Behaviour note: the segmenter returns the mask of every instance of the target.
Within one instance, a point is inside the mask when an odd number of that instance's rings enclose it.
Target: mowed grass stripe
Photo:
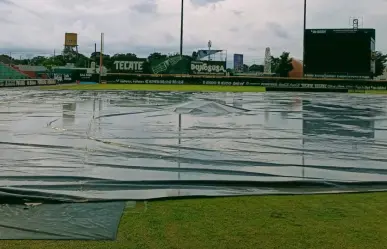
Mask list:
[[[292,196],[268,196],[175,200],[148,202],[148,207],[128,208],[122,218],[119,229],[117,241],[108,242],[54,241],[2,241],[0,248],[15,249],[23,249],[27,248],[36,249],[65,249],[80,248],[89,249],[166,248],[219,249],[230,248],[258,249],[262,248],[293,249],[307,248],[320,249],[377,249],[384,248],[387,243],[387,212],[386,203],[387,193],[372,193],[368,194],[343,194]]]

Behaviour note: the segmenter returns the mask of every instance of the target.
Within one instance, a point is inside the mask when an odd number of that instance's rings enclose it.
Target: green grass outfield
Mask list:
[[[172,85],[150,84],[101,84],[79,85],[66,85],[44,86],[40,87],[40,89],[49,90],[120,90],[143,91],[174,91],[197,92],[259,92],[264,92],[266,91],[265,87],[253,86],[231,86],[209,85]]]
[[[172,85],[150,84],[95,84],[83,85],[69,84],[67,85],[41,86],[40,85],[40,89],[45,90],[118,90],[141,91],[174,91],[197,92],[266,92],[266,88],[257,86],[232,86],[210,85]],[[350,91],[350,93],[355,94],[387,94],[387,90],[364,90],[360,91],[355,91],[357,92]]]
[[[348,92],[352,94],[387,94],[387,90],[349,90]]]
[[[164,248],[221,249],[227,248],[260,249],[301,249],[305,248],[322,249],[378,249],[385,248],[387,244],[387,209],[386,205],[387,193],[373,193],[369,194],[346,194],[295,196],[269,196],[199,199],[159,201],[149,202],[147,211],[141,206],[134,209],[127,209],[122,217],[117,240],[112,242],[52,241],[0,241],[0,248],[13,249],[24,249],[28,248],[39,249],[71,249],[75,248],[90,249],[110,249],[149,248],[160,249]]]
[[[363,93],[368,94],[387,94],[387,90],[365,90],[365,92]]]
[[[221,249],[226,248],[261,249],[299,249],[303,248],[324,249],[377,249],[384,248],[387,244],[387,209],[386,205],[387,193],[372,193],[368,194],[347,194],[292,196],[266,196],[158,201],[149,202],[146,212],[141,203],[136,209],[126,209],[121,221],[117,240],[110,242],[54,241],[0,241],[0,248],[13,249],[23,249],[27,248],[38,249],[70,249],[74,248],[91,249],[106,249],[150,248],[159,249],[164,248]],[[41,87],[43,89],[106,90],[184,91],[198,91],[257,92],[266,90],[262,87],[183,85],[151,85],[106,84],[102,85],[69,85]]]

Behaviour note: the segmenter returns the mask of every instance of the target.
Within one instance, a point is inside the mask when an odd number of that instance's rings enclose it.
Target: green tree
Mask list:
[[[91,57],[90,55],[90,59],[99,58],[100,52],[92,52]]]
[[[8,55],[3,54],[1,55],[0,56],[0,61],[6,64],[23,65],[28,65],[30,64],[30,60],[28,59],[17,59],[12,57]]]
[[[193,59],[191,60],[197,60],[198,56],[198,54],[195,50],[192,54],[191,58]]]
[[[261,65],[254,64],[250,66],[249,69],[250,72],[262,72],[264,71],[264,67],[265,66]]]
[[[7,55],[3,54],[1,55],[0,56],[0,61],[6,64],[10,64],[14,62],[14,59],[11,57]]]
[[[29,65],[30,63],[30,59],[14,59],[13,62],[13,64],[18,65]]]
[[[55,58],[53,57],[49,58],[47,58],[43,61],[41,65],[45,66],[47,69],[51,70],[53,66],[56,66],[55,62]]]
[[[111,69],[113,66],[114,61],[111,56],[107,54],[103,54],[102,59],[103,59],[102,63],[106,68]],[[96,53],[93,52],[90,58],[93,62],[95,60],[97,66],[99,67],[100,63],[100,52],[96,52]]]
[[[272,71],[274,72],[281,77],[288,77],[289,72],[292,70],[293,70],[292,60],[293,59],[289,57],[290,53],[288,52],[283,52],[279,58],[272,57]]]
[[[31,60],[31,65],[38,66],[43,65],[43,64],[47,59],[46,57],[42,56],[35,56],[37,57],[33,57]]]
[[[85,68],[89,67],[91,63],[91,59],[90,59],[82,54],[79,54],[77,60],[76,58],[75,65],[76,67]]]
[[[168,54],[168,57],[174,57],[180,55],[179,53],[176,52]]]
[[[62,55],[58,55],[54,57],[52,57],[52,61],[54,66],[65,66],[66,64],[66,58]]]
[[[10,56],[5,54],[1,54],[0,56],[4,58],[9,59],[9,60],[13,58],[11,57]]]
[[[160,60],[164,60],[168,58],[168,56],[160,53],[159,52],[155,52],[151,54],[148,57],[149,62],[152,63],[153,60],[157,60],[156,61]]]
[[[271,71],[275,73],[276,73],[279,66],[280,60],[280,58],[278,57],[271,56]]]
[[[234,76],[234,72],[235,74],[234,69],[228,68],[227,68],[226,71],[229,75],[230,76]]]
[[[374,76],[376,77],[382,75],[386,67],[387,59],[387,54],[384,54],[378,51],[375,54],[375,72]]]
[[[136,61],[138,58],[136,54],[130,53],[126,53],[128,54],[115,54],[110,58],[114,61]]]

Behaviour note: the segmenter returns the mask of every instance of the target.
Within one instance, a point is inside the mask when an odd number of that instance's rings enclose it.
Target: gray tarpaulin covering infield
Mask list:
[[[386,108],[387,100],[385,96],[367,95],[292,93],[172,93],[113,91],[108,92],[11,90],[0,91],[0,200],[2,204],[0,218],[0,239],[31,238],[43,239],[52,238],[104,239],[113,237],[126,200],[141,200],[195,196],[221,196],[275,194],[303,194],[343,192],[383,191],[387,189],[387,119]],[[25,208],[25,202],[44,204]],[[68,224],[63,227],[53,225],[64,222]],[[24,222],[29,217],[35,222]],[[63,214],[56,216],[52,220],[53,213]]]

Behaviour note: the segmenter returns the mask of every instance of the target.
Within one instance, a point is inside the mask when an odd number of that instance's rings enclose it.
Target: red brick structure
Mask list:
[[[301,78],[303,75],[303,68],[302,61],[292,58],[293,71],[289,72],[289,77],[292,78]]]

